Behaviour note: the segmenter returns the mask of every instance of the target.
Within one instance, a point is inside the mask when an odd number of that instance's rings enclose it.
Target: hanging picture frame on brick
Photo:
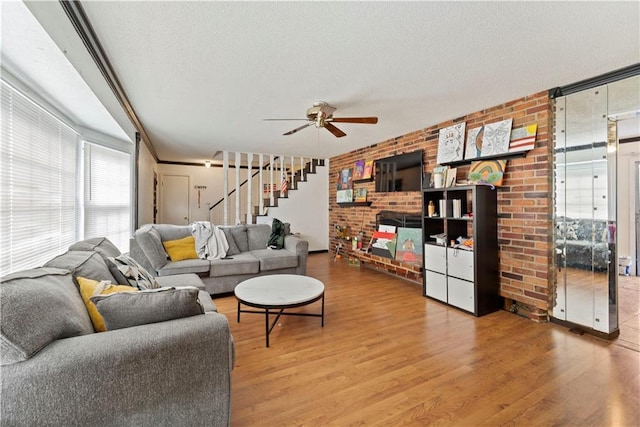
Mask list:
[[[439,139],[437,157],[437,163],[440,164],[463,160],[464,152],[464,142],[466,122],[462,122],[439,130]]]

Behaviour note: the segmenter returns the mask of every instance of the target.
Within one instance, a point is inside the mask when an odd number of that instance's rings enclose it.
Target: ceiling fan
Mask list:
[[[306,113],[307,119],[264,119],[269,121],[282,120],[305,120],[309,122],[282,135],[291,135],[314,124],[318,128],[325,128],[335,136],[339,138],[347,135],[343,131],[332,124],[335,123],[345,123],[368,124],[375,124],[379,121],[377,117],[356,117],[344,118],[333,117],[333,113],[337,109],[322,101],[313,103],[313,107],[307,109]]]

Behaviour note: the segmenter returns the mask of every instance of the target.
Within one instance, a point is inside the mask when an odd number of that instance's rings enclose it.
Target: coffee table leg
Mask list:
[[[268,349],[269,345],[269,332],[270,334],[269,327],[269,309],[267,308],[265,308],[265,322],[266,342],[266,346]]]
[[[240,301],[238,301],[237,312],[237,321],[239,324],[240,320]]]
[[[324,327],[324,322],[325,304],[325,297],[323,292],[322,297],[322,307],[321,322],[321,326]]]

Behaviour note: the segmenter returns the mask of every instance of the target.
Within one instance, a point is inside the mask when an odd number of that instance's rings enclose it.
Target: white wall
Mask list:
[[[162,183],[165,175],[180,175],[189,177],[189,222],[198,221],[211,221],[217,225],[224,225],[223,216],[210,217],[209,207],[224,197],[224,182],[223,167],[211,167],[164,164],[159,164],[160,184],[160,203],[170,202],[163,199],[162,190]],[[235,224],[235,199],[229,199],[228,224]],[[228,175],[229,191],[236,187],[235,168],[230,167]],[[246,208],[246,185],[241,189],[241,212],[244,213]],[[240,182],[245,181],[247,174],[247,169],[240,169]],[[198,191],[194,186],[207,186],[205,190],[200,190],[200,205],[198,205]],[[241,222],[244,222],[244,216],[241,215]],[[158,222],[163,222],[163,218],[159,218]]]
[[[637,171],[634,163],[640,161],[640,142],[619,144],[617,164],[618,173],[617,186],[617,242],[618,256],[631,256],[635,261],[637,248],[635,246],[636,233],[635,216],[636,206],[635,183]],[[635,272],[635,267],[630,270]]]
[[[291,224],[291,232],[300,233],[301,237],[309,242],[309,251],[328,250],[329,244],[328,238],[329,220],[329,179],[328,175],[329,167],[329,160],[327,159],[324,167],[316,167],[316,174],[309,174],[306,181],[298,184],[298,190],[291,191],[288,198],[279,200],[278,207],[269,208],[268,215]]]

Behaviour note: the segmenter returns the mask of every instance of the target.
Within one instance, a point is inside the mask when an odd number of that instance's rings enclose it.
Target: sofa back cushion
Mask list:
[[[239,225],[235,226],[229,227],[229,230],[240,252],[249,252],[249,246],[247,232],[247,227],[244,225]]]
[[[250,250],[266,249],[272,230],[271,227],[267,224],[251,224],[247,226],[248,244]]]
[[[168,260],[168,257],[162,244],[162,239],[157,229],[152,224],[148,224],[135,231],[134,237],[138,245],[148,260],[151,265],[156,271],[165,266]]]
[[[1,364],[5,365],[27,360],[54,340],[94,333],[93,327],[84,304],[73,280],[71,273],[67,270],[43,267],[19,272],[3,277],[0,282],[1,297],[0,302],[0,315],[1,325],[0,344]]]
[[[127,279],[109,259],[111,257],[117,257],[121,255],[120,250],[109,240],[105,237],[95,237],[74,243],[69,248],[70,251],[95,251],[102,257],[114,278],[117,283],[123,284],[127,284]]]
[[[228,249],[226,253],[227,256],[230,256],[235,255],[240,253],[240,251],[231,232],[229,227],[220,227],[220,228],[223,232],[228,244]]]
[[[43,267],[50,267],[70,270],[74,277],[80,276],[100,281],[107,280],[114,284],[118,282],[111,273],[105,261],[98,252],[88,251],[69,251],[54,258],[46,263]]]
[[[191,231],[192,227],[189,225],[158,224],[157,224],[151,226],[158,232],[162,242],[167,241],[181,239],[192,235]]]
[[[116,257],[121,254],[120,250],[109,240],[105,237],[96,237],[94,238],[87,239],[75,243],[70,246],[68,250],[75,251],[93,251],[97,252],[105,259],[109,257]]]

